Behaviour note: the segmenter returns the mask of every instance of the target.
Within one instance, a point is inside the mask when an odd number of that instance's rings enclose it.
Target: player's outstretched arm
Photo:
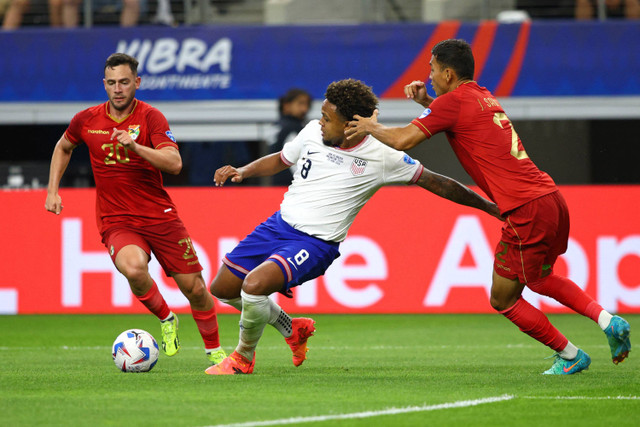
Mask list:
[[[414,147],[425,139],[424,133],[416,126],[412,124],[402,127],[386,127],[377,121],[378,111],[377,108],[371,117],[363,117],[355,114],[353,120],[348,122],[344,132],[348,140],[357,140],[362,138],[366,135],[371,135],[386,145],[398,150],[404,151]]]
[[[289,167],[283,162],[280,156],[280,152],[273,153],[258,159],[242,167],[238,168],[228,165],[222,167],[215,171],[214,182],[216,186],[222,186],[229,179],[235,183],[242,182],[245,178],[270,176],[282,171]]]
[[[497,205],[482,197],[467,187],[453,179],[433,172],[425,168],[422,173],[416,184],[425,189],[439,196],[447,199],[459,204],[479,209],[503,221]]]
[[[58,193],[60,181],[69,163],[72,152],[75,146],[70,142],[63,135],[57,143],[54,149],[51,160],[48,186],[47,191],[47,197],[45,203],[45,209],[50,212],[57,214],[60,214],[63,208],[61,198]]]

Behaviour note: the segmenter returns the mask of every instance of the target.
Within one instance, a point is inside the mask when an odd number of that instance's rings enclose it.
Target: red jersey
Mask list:
[[[84,142],[88,147],[97,190],[96,205],[97,226],[101,233],[111,227],[123,223],[133,226],[152,225],[178,219],[176,207],[163,187],[161,171],[133,152],[128,150],[117,141],[109,139],[115,128],[128,131],[136,143],[157,149],[169,146],[178,148],[165,117],[159,110],[139,100],[134,100],[134,107],[131,113],[122,120],[118,121],[109,114],[109,102],[89,108],[75,115],[65,133],[66,139],[75,145]]]
[[[436,133],[444,131],[451,146],[463,167],[475,182],[499,208],[502,213],[510,211],[530,201],[557,190],[555,183],[549,175],[539,170],[526,153],[521,141],[504,111],[494,96],[485,88],[472,81],[461,85],[452,91],[437,97],[421,116],[411,121],[429,138]]]

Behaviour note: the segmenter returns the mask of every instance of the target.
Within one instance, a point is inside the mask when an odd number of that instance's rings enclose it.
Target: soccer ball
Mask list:
[[[158,359],[159,350],[158,345],[153,336],[144,330],[136,329],[130,329],[121,333],[115,340],[112,347],[112,356],[115,364],[122,372],[146,372],[151,370],[155,365]]]

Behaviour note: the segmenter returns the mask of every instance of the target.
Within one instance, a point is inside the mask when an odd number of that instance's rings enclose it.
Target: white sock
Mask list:
[[[256,295],[248,294],[241,290],[242,306],[242,310],[240,326],[240,338],[236,351],[250,361],[252,360],[258,342],[269,319],[270,315],[269,298],[264,295]]]
[[[165,322],[173,318],[175,313],[171,312],[170,313],[166,318],[162,319],[161,318],[161,322]]]
[[[210,353],[221,350],[223,348],[220,346],[217,347],[212,349],[206,348],[205,347],[205,352],[208,353]]]
[[[277,304],[273,300],[269,299],[270,307],[270,317],[268,323],[273,326],[286,338],[290,337],[292,334],[292,320],[290,316]]]
[[[291,317],[277,304],[271,299],[269,299],[270,309],[270,315],[268,323],[278,330],[285,338],[291,337],[292,332]],[[242,297],[238,297],[233,299],[226,299],[218,298],[219,301],[232,306],[242,312]]]
[[[237,297],[237,298],[230,299],[216,298],[220,301],[226,304],[230,305],[240,311],[242,311],[242,301],[241,297]]]
[[[578,348],[569,341],[566,346],[562,351],[558,353],[560,357],[561,357],[566,360],[572,360],[576,358],[578,352]]]
[[[605,310],[602,310],[599,315],[598,319],[598,323],[599,325],[603,331],[607,328],[610,323],[613,316],[613,315],[609,313]]]

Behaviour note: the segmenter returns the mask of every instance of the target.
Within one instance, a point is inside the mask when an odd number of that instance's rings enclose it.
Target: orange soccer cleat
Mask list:
[[[223,375],[246,374],[252,374],[255,363],[255,352],[252,361],[250,361],[235,351],[234,352],[217,365],[212,366],[205,370],[205,373],[211,375]]]
[[[308,318],[294,318],[292,321],[292,327],[293,331],[291,336],[284,339],[290,347],[293,353],[292,361],[296,367],[301,365],[306,358],[306,352],[308,351],[307,344],[308,337],[311,337],[316,329],[314,328],[315,320]]]

